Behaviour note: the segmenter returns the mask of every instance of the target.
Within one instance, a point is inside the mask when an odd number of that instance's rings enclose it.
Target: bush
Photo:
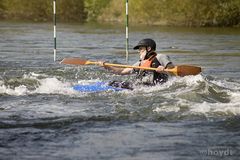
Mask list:
[[[42,21],[51,21],[53,16],[52,9],[53,0],[30,0],[32,1],[26,0],[1,0],[0,2],[0,6],[2,5],[5,11],[6,17],[4,18],[8,19],[19,20]],[[58,16],[61,21],[73,21],[84,22],[86,18],[86,15],[84,9],[84,1],[82,0],[57,0],[57,12]]]
[[[129,20],[131,24],[163,25],[180,26],[240,26],[240,0],[129,0]],[[125,18],[125,0],[57,0],[57,15],[58,20],[64,22],[64,21],[83,22],[89,21],[108,22],[115,22],[124,24]],[[21,20],[40,21],[52,21],[52,0],[0,0],[0,18]]]
[[[156,0],[129,0],[129,17],[130,23],[135,24],[160,25],[188,26],[235,26],[240,24],[240,0]],[[123,0],[112,0],[108,5],[98,20],[103,21],[119,22],[124,23],[125,11],[125,4]]]

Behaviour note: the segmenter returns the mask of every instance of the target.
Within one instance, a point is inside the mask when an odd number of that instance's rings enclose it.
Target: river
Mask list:
[[[53,62],[53,28],[51,23],[28,23],[0,22],[0,159],[9,160],[17,159],[26,160],[34,159],[39,160],[46,159],[57,160],[61,159],[68,160],[78,159],[87,160],[143,160],[198,159],[202,160],[223,159],[239,159],[240,147],[240,28],[196,28],[152,27],[130,27],[129,35],[130,41],[129,64],[133,64],[138,59],[138,53],[131,49],[141,38],[153,38],[157,44],[157,51],[170,56],[174,64],[188,64],[202,67],[202,73],[196,76],[172,77],[166,83],[152,87],[138,87],[133,90],[116,92],[111,91],[92,93],[84,93],[75,91],[71,88],[75,84],[89,83],[99,81],[122,80],[132,80],[132,76],[124,76],[114,75],[100,67],[91,65],[87,66],[75,66],[59,64],[60,59],[67,57],[79,57],[91,60],[102,60],[114,63],[125,63],[125,33],[124,26],[79,24],[58,24],[57,29],[57,62]]]

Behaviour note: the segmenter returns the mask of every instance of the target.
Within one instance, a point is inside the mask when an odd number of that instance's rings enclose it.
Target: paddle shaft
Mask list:
[[[155,71],[158,69],[156,68],[145,67],[135,66],[130,65],[116,64],[108,63],[104,63],[105,66],[110,66],[124,68],[132,68],[136,69],[151,70]],[[91,65],[91,64],[95,65],[99,65],[99,63],[98,62],[88,61],[85,63]],[[166,69],[163,71],[171,72],[172,69]]]
[[[201,67],[186,65],[178,65],[173,68],[169,69],[164,69],[165,72],[169,72],[172,73],[177,76],[195,75],[199,74],[201,71]],[[64,64],[79,65],[101,65],[101,62],[93,61],[86,60],[78,58],[64,58],[60,63]],[[138,66],[126,65],[120,64],[104,63],[105,66],[110,66],[124,68],[133,68],[137,69],[148,70],[157,71],[157,68],[145,67]]]

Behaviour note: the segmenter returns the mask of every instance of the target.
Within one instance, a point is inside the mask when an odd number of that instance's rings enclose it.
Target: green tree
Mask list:
[[[112,0],[85,0],[85,6],[87,13],[87,18],[88,16],[87,20],[90,21],[96,21],[98,17],[99,16],[100,16],[105,8],[110,2]]]
[[[6,14],[6,18],[11,19],[21,20],[38,21],[51,21],[52,19],[52,5],[53,1],[51,0],[1,0],[0,3],[3,7],[1,8],[4,8]],[[57,9],[60,21],[73,21],[84,22],[86,18],[86,14],[84,8],[84,0],[57,0]]]
[[[84,0],[60,0],[59,3],[58,11],[60,18],[60,20],[66,21],[83,22],[86,20],[87,16],[86,12],[85,11]]]
[[[140,24],[157,25],[194,26],[233,26],[240,25],[240,0],[156,0],[129,0],[129,17],[130,23]],[[124,5],[125,5],[124,0],[112,0],[100,16],[100,20],[120,22],[123,23],[125,14],[125,10]]]
[[[3,0],[0,0],[0,18],[3,18],[4,16],[5,6],[4,8]]]
[[[7,17],[11,17],[13,19],[21,19],[33,21],[46,21],[50,19],[50,11],[51,5],[48,0],[36,0],[32,1],[26,0],[2,0],[4,1],[4,5],[6,9],[6,11]]]
[[[163,25],[186,26],[240,26],[240,0],[129,0],[129,20],[131,24]],[[63,22],[66,21],[83,22],[88,21],[111,22],[124,23],[125,19],[125,0],[57,0],[57,8],[58,20]],[[0,0],[0,18],[21,20],[40,21],[52,21],[52,0]]]

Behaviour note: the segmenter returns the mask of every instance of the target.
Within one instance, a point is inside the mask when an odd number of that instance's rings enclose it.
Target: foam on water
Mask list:
[[[157,113],[166,112],[174,112],[176,113],[181,112],[182,108],[185,108],[185,113],[192,114],[203,114],[207,116],[212,116],[213,114],[222,115],[240,115],[240,84],[235,81],[223,80],[219,80],[215,79],[209,80],[201,74],[196,76],[176,77],[172,77],[169,81],[161,85],[157,85],[152,87],[140,86],[136,87],[133,91],[129,90],[126,90],[118,92],[110,93],[121,96],[127,96],[133,98],[140,97],[144,98],[156,96],[156,97],[161,96],[164,102],[159,105],[154,104],[152,105],[157,106],[152,110]],[[34,73],[30,73],[22,76],[22,79],[28,79],[35,80],[39,83],[35,87],[35,89],[29,89],[28,85],[23,84],[15,86],[10,86],[4,83],[4,81],[0,81],[0,94],[5,94],[15,96],[39,94],[56,94],[77,97],[87,96],[87,93],[83,93],[79,92],[73,90],[72,86],[74,85],[73,82],[69,82],[60,78],[56,77],[49,77],[46,75],[42,75]],[[103,81],[100,79],[93,79],[91,80],[79,80],[77,84],[88,84],[100,81]],[[95,93],[102,95],[107,94],[109,97],[109,91],[104,93]]]
[[[209,81],[201,75],[197,76],[188,76],[181,78],[176,77],[172,79],[165,84],[152,89],[147,90],[146,92],[156,91],[158,87],[159,91],[166,90],[170,88],[175,85],[179,85],[184,84],[182,87],[178,88],[173,92],[165,94],[166,101],[174,97],[177,102],[173,105],[166,104],[155,108],[153,111],[158,113],[165,112],[179,112],[183,108],[188,108],[186,114],[197,114],[201,115],[203,114],[208,117],[215,115],[240,115],[240,99],[239,84],[236,82],[231,82],[224,80],[215,80]],[[209,87],[212,87],[216,94],[214,96],[222,98],[221,95],[217,95],[223,92],[229,101],[227,102],[222,102],[215,99],[216,102],[211,102],[204,100],[197,101],[190,99],[190,100],[182,98],[182,95],[189,91],[191,95],[198,93],[197,94],[206,96],[210,94],[214,94],[214,93],[210,93]],[[201,85],[203,84],[205,85],[202,88]],[[199,99],[202,97],[200,95]]]
[[[43,74],[38,74],[31,72],[32,73],[22,75],[22,78],[19,78],[21,82],[25,80],[26,79],[32,79],[30,80],[35,81],[39,84],[33,87],[36,89],[29,89],[28,86],[23,84],[21,85],[14,86],[14,84],[10,85],[4,83],[4,81],[0,81],[0,94],[5,94],[15,96],[19,96],[35,94],[59,94],[71,96],[79,96],[88,94],[86,93],[79,92],[74,90],[72,86],[76,85],[76,81],[75,83],[66,81],[56,77],[48,77],[47,75]],[[85,85],[101,81],[103,81],[99,79],[92,79],[88,80],[78,80],[77,84],[78,84]]]
[[[72,84],[69,82],[64,82],[55,77],[49,77],[49,78],[44,75],[37,74],[33,73],[31,73],[27,75],[23,75],[22,79],[28,79],[35,80],[40,84],[36,86],[35,85],[35,89],[29,89],[28,86],[27,86],[23,84],[18,86],[12,86],[4,84],[4,82],[2,81],[0,81],[0,94],[5,94],[9,95],[18,96],[34,94],[56,94],[73,95],[77,93],[77,92],[72,89]],[[47,78],[37,78],[41,76],[43,76]]]
[[[63,82],[59,80],[56,78],[44,78],[46,79],[39,80],[39,81],[41,85],[37,88],[36,89],[33,93],[48,94],[63,94],[70,95],[75,93],[75,91],[71,88],[71,84],[67,82]]]
[[[25,95],[29,92],[26,86],[22,85],[19,86],[14,88],[15,89],[12,89],[4,85],[1,85],[0,88],[0,94],[5,94],[17,96]]]
[[[212,103],[206,102],[193,104],[190,108],[190,112],[195,113],[202,113],[206,115],[211,116],[212,114],[225,115],[240,115],[240,90],[239,92],[240,87],[239,83],[226,81],[227,80],[213,80],[209,82],[211,83],[217,87],[220,87],[221,89],[220,91],[225,93],[225,94],[229,96],[229,102],[222,102]],[[215,90],[219,90],[218,88]]]

